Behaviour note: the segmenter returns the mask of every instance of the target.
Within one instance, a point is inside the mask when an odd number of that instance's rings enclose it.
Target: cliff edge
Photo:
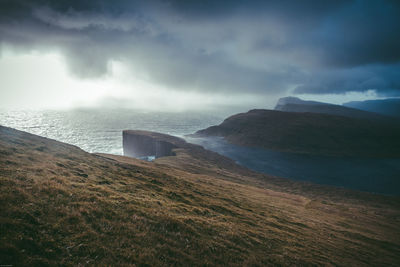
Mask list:
[[[179,138],[159,133],[146,131],[134,130],[123,130],[123,152],[125,156],[136,157],[134,158],[152,157],[157,158],[167,156],[175,156],[173,149],[184,146],[185,141]]]

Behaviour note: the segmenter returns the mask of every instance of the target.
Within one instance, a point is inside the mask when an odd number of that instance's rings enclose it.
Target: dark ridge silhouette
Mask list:
[[[355,108],[366,111],[379,113],[384,115],[396,117],[400,117],[400,98],[394,98],[390,99],[375,100],[359,101],[355,101],[344,103],[343,105],[347,107]]]
[[[286,112],[260,109],[234,115],[226,119],[219,125],[198,131],[195,135],[202,136],[221,136],[233,144],[270,149],[274,150],[298,153],[340,156],[381,157],[400,157],[400,124],[393,123],[389,120],[362,119],[349,117],[316,113]]]
[[[346,107],[339,105],[332,104],[314,101],[306,101],[296,97],[285,97],[279,99],[275,108],[275,110],[279,111],[294,112],[306,112],[327,114],[343,116],[356,118],[379,119],[389,119],[382,115],[372,112],[365,111],[350,107]]]

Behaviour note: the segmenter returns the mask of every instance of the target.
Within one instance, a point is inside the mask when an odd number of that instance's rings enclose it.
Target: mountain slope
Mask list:
[[[251,110],[251,111],[234,115],[228,118],[219,125],[198,131],[196,135],[222,136],[230,142],[239,145],[257,147],[282,151],[301,153],[347,156],[390,157],[400,157],[400,124],[385,120],[369,120],[324,114],[287,112],[268,110]]]
[[[76,147],[0,126],[0,196],[1,218],[0,264],[9,264],[17,266],[76,265],[134,265],[145,266],[163,265],[192,266],[216,265],[231,266],[256,265],[336,265],[349,266],[376,265],[383,266],[400,264],[399,199],[289,181],[255,173],[238,166],[240,173],[218,165],[218,154],[213,154],[208,158],[206,149],[196,154],[195,149],[179,148],[175,150],[176,156],[159,158],[154,162],[147,162],[121,156],[89,154]]]
[[[355,101],[344,103],[343,105],[347,107],[355,108],[366,111],[379,113],[385,115],[389,116],[400,117],[400,101],[399,97],[394,99],[370,100],[364,101]]]
[[[285,97],[279,99],[275,108],[275,110],[279,111],[294,112],[306,112],[327,114],[357,118],[380,119],[385,119],[385,117],[376,113],[361,110],[354,107],[344,107],[344,106],[314,101],[306,101],[299,98],[293,97]]]

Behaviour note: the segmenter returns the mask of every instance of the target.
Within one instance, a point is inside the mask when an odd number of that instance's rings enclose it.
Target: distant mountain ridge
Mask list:
[[[295,97],[290,96],[288,97],[284,97],[279,99],[276,105],[275,109],[278,110],[279,110],[279,108],[285,105],[291,104],[306,105],[335,105],[333,104],[315,101],[305,100],[299,99],[301,98]]]
[[[222,136],[229,142],[238,145],[298,153],[343,156],[378,157],[400,157],[400,124],[394,123],[390,120],[374,120],[326,114],[306,112],[288,112],[258,109],[234,115],[226,119],[219,125],[198,131],[195,135],[202,136]]]
[[[359,101],[353,101],[345,103],[342,105],[348,107],[355,108],[366,111],[379,113],[385,115],[397,117],[400,117],[400,98],[394,98],[390,99],[373,100]]]
[[[336,115],[357,118],[380,119],[386,118],[385,116],[376,113],[349,107],[327,103],[314,101],[308,101],[295,97],[285,97],[279,99],[276,106],[275,105],[275,110],[289,112],[306,112],[326,114]]]

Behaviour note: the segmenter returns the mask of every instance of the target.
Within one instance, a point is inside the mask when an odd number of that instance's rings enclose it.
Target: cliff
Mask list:
[[[198,131],[195,135],[204,136],[222,136],[230,142],[239,145],[277,150],[297,153],[330,155],[339,156],[382,157],[400,157],[400,124],[389,120],[373,120],[315,113],[307,113],[287,112],[268,110],[251,110],[251,111],[234,115],[226,119],[219,125]]]
[[[236,164],[233,160],[214,152],[205,149],[201,146],[189,143],[187,143],[184,139],[168,135],[155,132],[139,130],[123,130],[123,145],[124,155],[135,158],[147,159],[150,157],[155,157],[156,162],[164,162],[168,161],[168,164],[184,170],[192,170],[199,169],[199,172],[206,173],[210,173],[208,166],[218,166],[230,170],[231,172],[249,174],[249,170],[242,166]],[[165,158],[165,157],[173,156],[173,158]]]
[[[177,148],[182,145],[185,141],[181,139],[166,135],[163,134],[145,131],[141,131],[125,130],[123,133],[123,151],[124,155],[137,158],[144,157],[154,156],[156,158],[167,156],[175,156],[173,149]]]

